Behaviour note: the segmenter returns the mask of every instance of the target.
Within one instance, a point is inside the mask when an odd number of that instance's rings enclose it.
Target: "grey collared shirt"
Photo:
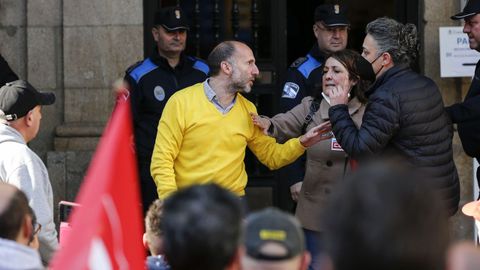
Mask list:
[[[223,108],[216,98],[216,94],[209,84],[209,80],[208,78],[204,81],[203,85],[204,87],[204,91],[208,99],[217,109],[219,111],[223,114],[225,114],[229,112],[232,108],[234,105],[236,101],[236,95],[232,101],[231,105],[230,103],[226,108]]]

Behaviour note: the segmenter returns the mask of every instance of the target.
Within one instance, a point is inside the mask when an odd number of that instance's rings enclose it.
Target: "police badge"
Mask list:
[[[165,93],[164,89],[160,86],[156,86],[154,89],[154,94],[155,98],[159,101],[163,101],[165,98]]]
[[[282,94],[282,98],[287,98],[294,99],[297,95],[299,91],[299,86],[296,84],[292,82],[286,82],[284,86]]]
[[[334,5],[334,12],[335,14],[339,14],[340,12],[340,8],[338,4]]]

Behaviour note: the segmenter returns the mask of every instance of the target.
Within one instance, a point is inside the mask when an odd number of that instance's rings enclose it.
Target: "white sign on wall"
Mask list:
[[[468,36],[463,31],[463,27],[439,27],[440,47],[440,55],[441,77],[471,77],[473,76],[476,64],[480,58],[480,53],[475,50],[470,49]]]

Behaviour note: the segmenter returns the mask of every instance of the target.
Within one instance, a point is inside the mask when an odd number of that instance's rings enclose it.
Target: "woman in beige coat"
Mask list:
[[[344,50],[330,55],[325,62],[322,84],[323,91],[319,90],[318,97],[305,97],[302,102],[291,110],[285,113],[278,114],[272,118],[268,118],[261,116],[252,115],[253,122],[269,135],[274,137],[280,142],[284,142],[290,138],[297,137],[314,127],[328,121],[329,94],[332,89],[338,87],[345,89],[350,89],[350,100],[348,104],[349,112],[357,127],[361,126],[362,117],[365,107],[366,100],[363,93],[374,79],[375,75],[369,62],[352,50]],[[332,188],[335,182],[342,179],[350,170],[348,157],[333,136],[331,139],[322,141],[307,149],[306,169],[300,194],[297,202],[296,215],[304,229],[307,242],[307,246],[314,259],[318,253],[320,232],[322,231],[321,218],[322,212]]]

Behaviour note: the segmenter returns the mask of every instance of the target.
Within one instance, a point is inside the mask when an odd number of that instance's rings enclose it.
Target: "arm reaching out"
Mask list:
[[[320,141],[332,138],[333,136],[331,124],[329,121],[327,121],[311,129],[306,133],[299,138],[300,139],[300,143],[305,147],[309,147]]]

